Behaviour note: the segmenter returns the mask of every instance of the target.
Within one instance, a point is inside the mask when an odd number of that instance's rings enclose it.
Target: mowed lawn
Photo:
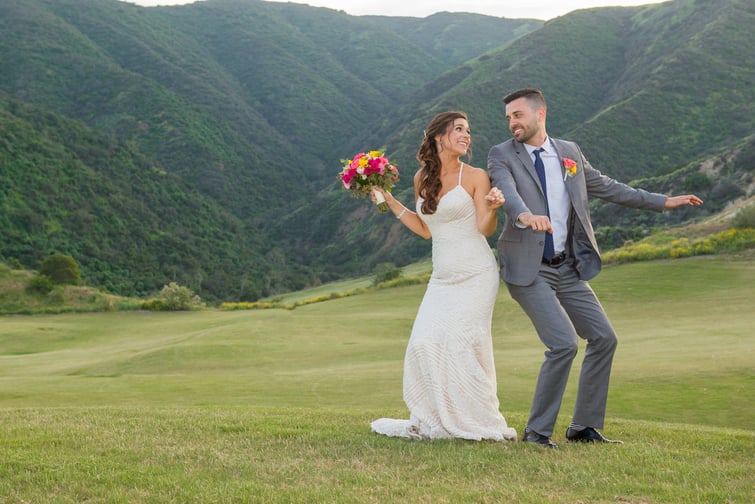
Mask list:
[[[752,502],[755,492],[751,476],[755,467],[755,342],[755,265],[750,254],[737,257],[703,257],[606,267],[592,284],[618,332],[620,341],[613,371],[605,434],[625,440],[624,446],[566,445],[562,435],[570,419],[581,355],[577,357],[554,439],[562,448],[551,453],[523,443],[505,444],[456,441],[421,443],[379,437],[369,432],[369,421],[379,416],[406,417],[401,392],[403,352],[425,285],[382,290],[286,310],[112,313],[0,317],[0,502]],[[527,319],[502,286],[494,314],[493,331],[501,411],[519,432],[524,426],[543,350]]]

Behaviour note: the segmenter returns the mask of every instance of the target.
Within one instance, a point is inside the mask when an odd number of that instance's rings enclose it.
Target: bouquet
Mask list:
[[[356,154],[352,159],[342,159],[343,167],[338,177],[345,189],[350,191],[352,197],[367,197],[376,185],[389,192],[398,180],[398,170],[384,155],[384,151],[373,150]],[[376,191],[375,194],[377,202],[378,211],[382,213],[387,211],[388,207],[381,193]]]

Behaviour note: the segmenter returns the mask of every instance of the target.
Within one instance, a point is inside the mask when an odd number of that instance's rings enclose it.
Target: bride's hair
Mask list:
[[[465,112],[455,111],[439,113],[431,120],[427,127],[416,158],[420,162],[422,176],[419,183],[418,194],[423,200],[421,209],[423,214],[432,214],[436,212],[439,201],[439,196],[442,186],[440,178],[441,162],[439,154],[443,149],[436,144],[435,138],[439,135],[443,135],[447,133],[450,127],[456,119],[469,120]]]

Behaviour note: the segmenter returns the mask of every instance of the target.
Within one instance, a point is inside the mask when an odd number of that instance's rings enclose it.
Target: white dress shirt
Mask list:
[[[540,153],[545,169],[548,205],[553,235],[554,249],[556,253],[564,252],[568,229],[568,219],[571,208],[571,203],[565,187],[564,167],[548,137],[541,147],[545,150]],[[534,151],[540,147],[524,144],[534,163],[535,158]]]

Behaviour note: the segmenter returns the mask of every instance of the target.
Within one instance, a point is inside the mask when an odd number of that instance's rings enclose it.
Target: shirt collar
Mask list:
[[[543,148],[546,154],[551,154],[555,153],[555,149],[552,144],[549,137],[546,137],[545,142],[539,147]],[[529,144],[524,144],[525,147],[528,153],[532,156],[534,151],[539,148]]]

